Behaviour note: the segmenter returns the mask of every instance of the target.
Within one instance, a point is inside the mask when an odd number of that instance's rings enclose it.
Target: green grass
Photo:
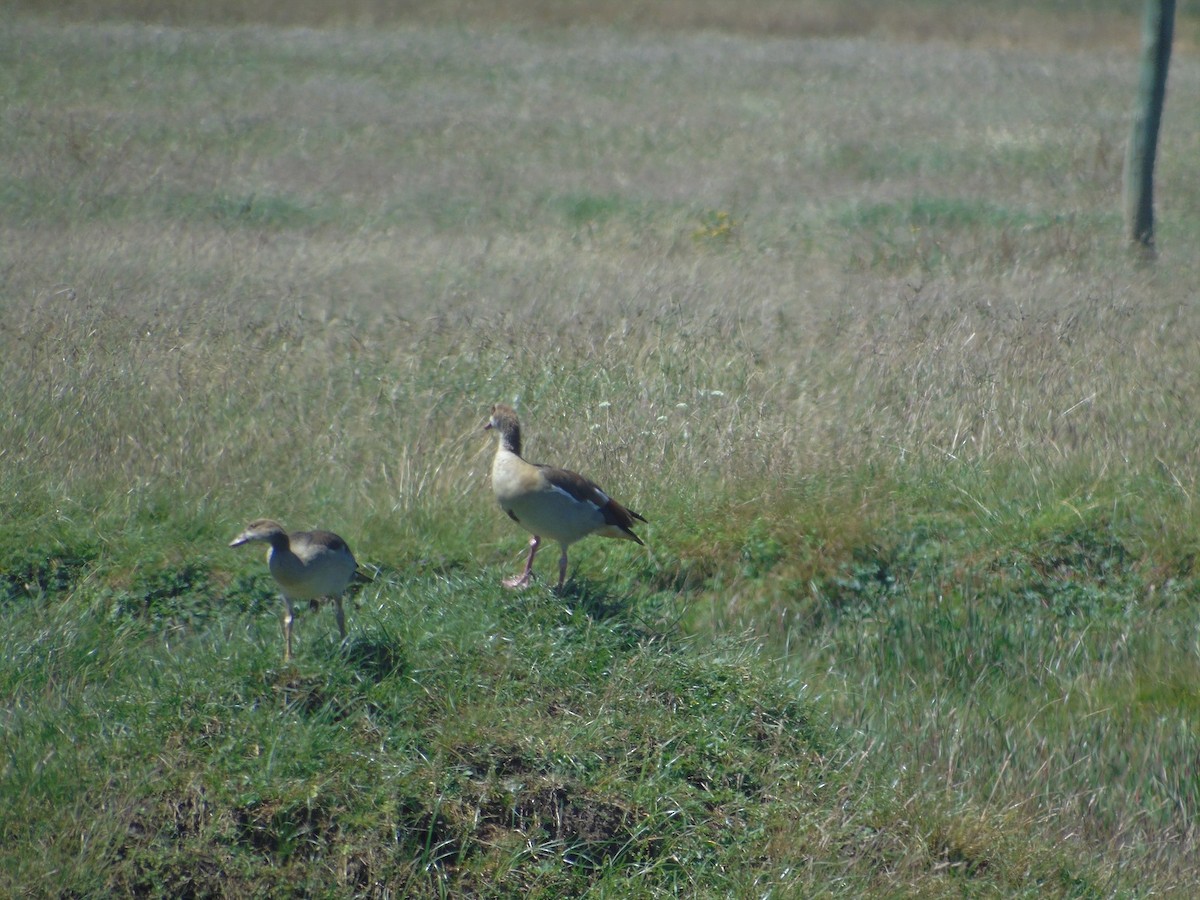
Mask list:
[[[173,607],[79,609],[84,590],[39,611],[30,601],[13,607],[6,668],[4,871],[9,889],[48,878],[63,892],[324,893],[383,884],[410,897],[467,892],[498,896],[559,896],[595,890],[620,893],[745,893],[764,880],[786,890],[829,889],[829,875],[813,856],[845,855],[836,875],[839,892],[858,893],[932,865],[943,871],[925,886],[951,892],[974,882],[1019,892],[1032,884],[1087,883],[1098,876],[1051,846],[1007,848],[1001,823],[956,811],[950,802],[886,789],[886,769],[867,754],[854,754],[803,690],[770,674],[741,642],[684,640],[669,629],[669,595],[645,598],[638,607],[602,588],[577,584],[564,598],[500,596],[492,578],[450,575],[386,579],[363,590],[347,652],[338,654],[320,617],[303,617],[303,660],[278,667],[278,632],[262,609],[228,608],[234,596],[209,588],[210,617],[194,618],[185,593]],[[907,817],[916,802],[920,822],[896,826]]]
[[[1051,4],[843,6],[712,3],[676,14],[592,3],[568,29],[561,10],[535,4],[394,13],[360,4],[339,27],[317,8],[198,12],[164,6],[145,27],[135,5],[95,4],[11,19],[0,86],[0,611],[0,894],[523,896],[1190,896],[1200,879],[1194,840],[1198,728],[1196,363],[1196,68],[1185,43],[1175,60],[1160,169],[1159,261],[1148,267],[1123,248],[1117,192],[1136,59],[1115,26],[1137,18],[1126,3],[1089,17]],[[521,565],[525,539],[491,500],[486,412],[497,400],[519,404],[530,457],[582,469],[647,518],[646,547],[595,540],[574,546],[565,594],[547,591],[554,550],[545,551],[535,589],[515,596],[498,584]],[[226,547],[241,526],[260,515],[344,534],[370,576],[348,605],[350,642],[339,652],[330,612],[300,613],[296,661],[282,665],[278,600],[260,554]]]

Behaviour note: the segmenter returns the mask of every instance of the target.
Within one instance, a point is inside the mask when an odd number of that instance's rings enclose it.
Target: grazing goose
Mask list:
[[[285,662],[292,658],[292,636],[294,617],[293,601],[308,601],[314,610],[322,597],[334,600],[336,618],[341,640],[347,637],[341,596],[353,578],[357,568],[356,560],[345,541],[336,534],[326,531],[304,531],[288,534],[280,524],[267,518],[252,521],[228,546],[235,547],[254,541],[268,543],[267,560],[271,574],[280,587],[286,608],[282,620],[285,642]]]
[[[561,544],[558,589],[564,587],[569,545],[591,534],[644,543],[632,530],[636,520],[646,521],[642,516],[627,509],[611,498],[592,481],[573,471],[529,462],[522,458],[520,426],[515,411],[507,405],[496,404],[485,429],[494,431],[497,437],[497,448],[492,467],[492,486],[498,502],[507,515],[533,535],[523,574],[503,580],[505,587],[524,588],[529,584],[534,559],[543,537]]]

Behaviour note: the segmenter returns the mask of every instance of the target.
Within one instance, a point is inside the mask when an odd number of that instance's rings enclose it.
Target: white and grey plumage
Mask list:
[[[267,560],[270,572],[280,588],[286,606],[282,621],[285,643],[285,661],[291,659],[295,601],[309,601],[311,607],[316,608],[320,599],[333,599],[340,637],[344,641],[346,637],[345,619],[341,596],[351,582],[357,569],[357,563],[346,542],[337,534],[319,530],[288,533],[279,523],[269,519],[259,519],[252,522],[228,546],[235,547],[251,542],[268,543]]]
[[[497,434],[497,447],[491,471],[493,489],[498,503],[508,516],[532,534],[527,561],[522,575],[503,580],[506,587],[523,588],[529,584],[534,559],[543,537],[558,542],[561,547],[558,588],[562,589],[567,571],[568,546],[592,534],[644,543],[632,530],[636,520],[646,521],[641,515],[626,508],[610,497],[593,481],[571,470],[527,462],[521,455],[520,425],[515,411],[507,405],[496,404],[485,427]]]

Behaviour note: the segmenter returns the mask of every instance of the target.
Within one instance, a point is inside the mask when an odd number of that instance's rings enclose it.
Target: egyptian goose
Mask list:
[[[529,585],[534,559],[543,537],[561,544],[558,590],[564,586],[570,545],[591,534],[644,543],[632,530],[636,520],[646,522],[644,518],[613,500],[591,480],[573,471],[529,462],[522,458],[520,426],[515,410],[505,404],[496,404],[484,430],[493,430],[497,437],[497,448],[491,472],[493,490],[500,506],[512,519],[533,535],[523,574],[503,580],[505,587],[523,588]]]
[[[342,641],[346,639],[345,619],[341,596],[355,575],[357,563],[346,542],[339,535],[326,531],[301,531],[288,534],[280,524],[267,518],[252,521],[228,546],[235,547],[254,541],[268,543],[267,560],[271,574],[280,587],[285,605],[285,610],[282,621],[285,641],[285,662],[292,658],[292,636],[294,617],[293,601],[308,601],[314,610],[321,598],[331,598],[335,605],[336,620]]]

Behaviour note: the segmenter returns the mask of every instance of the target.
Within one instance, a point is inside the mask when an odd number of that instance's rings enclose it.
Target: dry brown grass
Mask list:
[[[751,3],[728,0],[671,0],[650,4],[616,0],[589,3],[582,0],[417,0],[400,4],[376,0],[352,0],[334,5],[320,2],[257,2],[250,4],[220,0],[199,6],[187,3],[149,3],[144,0],[70,0],[49,4],[39,0],[20,0],[20,8],[75,20],[124,19],[174,25],[203,24],[224,25],[257,24],[315,27],[344,26],[380,27],[451,24],[478,27],[609,27],[666,32],[707,30],[771,37],[837,37],[868,36],[882,39],[949,42],[980,47],[1086,50],[1117,47],[1128,50],[1137,47],[1140,4],[1131,0],[1110,0],[1086,5],[1030,0],[962,4],[941,0],[881,4],[856,0],[761,0]],[[1180,11],[1180,44],[1190,47],[1195,30],[1187,7]]]
[[[6,365],[10,459],[59,468],[54,483],[122,476],[199,480],[198,492],[249,492],[265,458],[335,473],[355,462],[343,491],[359,497],[389,459],[433,467],[403,488],[469,484],[478,464],[465,437],[492,399],[521,396],[553,454],[587,464],[591,425],[650,464],[621,477],[635,493],[667,477],[757,484],[771,474],[800,479],[932,459],[1006,468],[1165,471],[1191,496],[1195,458],[1191,438],[1177,428],[1197,394],[1190,295],[1194,69],[1184,57],[1175,70],[1163,165],[1162,266],[1148,272],[1121,258],[1116,210],[1118,161],[1133,73],[1130,55],[1049,55],[841,40],[764,42],[714,34],[635,38],[613,32],[564,32],[554,42],[509,32],[164,32],[114,25],[99,44],[90,28],[23,25],[5,126],[8,170]],[[413,438],[434,449],[412,462]]]

